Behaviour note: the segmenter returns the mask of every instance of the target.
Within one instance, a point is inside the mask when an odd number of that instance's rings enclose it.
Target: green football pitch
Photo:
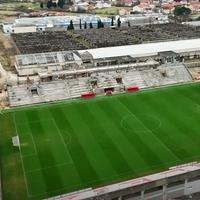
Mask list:
[[[189,85],[176,86],[158,89],[144,90],[137,93],[124,94],[97,98],[88,100],[77,100],[69,101],[53,104],[47,104],[29,107],[18,108],[9,110],[0,115],[0,122],[1,172],[3,187],[3,196],[6,200],[17,199],[39,199],[86,188],[100,186],[164,170],[171,166],[189,162],[199,160],[200,156],[200,84],[187,84]],[[12,136],[19,135],[20,144],[20,148],[12,146]]]

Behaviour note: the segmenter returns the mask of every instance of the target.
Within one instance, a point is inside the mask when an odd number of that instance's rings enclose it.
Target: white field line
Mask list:
[[[164,148],[169,152],[179,161],[181,161],[167,146],[157,137],[155,135],[152,131],[153,130],[151,130],[145,126],[145,125],[142,121],[138,119],[136,115],[131,112],[125,105],[121,103],[121,101],[117,99],[120,104],[126,109],[128,113],[134,117],[146,130],[151,133],[151,134]]]
[[[64,146],[65,150],[67,154],[68,155],[69,155],[71,162],[68,162],[72,164],[73,163],[74,164],[73,160],[69,151],[66,145],[63,137],[54,119],[52,117],[51,122],[52,120],[54,124],[59,135]]]
[[[140,114],[143,116],[147,116],[151,118],[152,119],[156,120],[159,124],[152,129],[152,131],[154,131],[160,128],[162,124],[161,120],[156,117],[149,114]],[[125,127],[123,124],[126,120],[132,116],[132,113],[131,115],[129,114],[127,115],[125,115],[120,122],[121,127],[127,130],[129,130],[129,128]],[[136,129],[137,132],[143,132],[144,130],[145,129],[141,130],[143,129],[139,130],[141,129]]]
[[[52,168],[57,167],[68,165],[72,165],[74,163],[69,162],[65,162],[63,163],[62,163],[50,166],[42,168],[34,169],[35,170],[30,170],[25,172],[26,174],[35,172],[45,170]]]
[[[39,196],[47,195],[51,193],[58,192],[64,189],[67,189],[79,186],[82,186],[81,182],[80,184],[76,184],[72,185],[69,187],[63,187],[59,189],[55,190],[52,190],[48,192],[41,193],[37,195],[32,196],[34,197],[41,197]],[[127,174],[128,173],[130,172],[128,171],[123,173],[110,176],[106,176],[105,178],[99,179],[98,180],[103,181],[114,178],[120,177]],[[91,184],[96,182],[97,180],[92,180],[94,181],[87,181],[86,184]]]
[[[58,192],[64,189],[69,189],[74,187],[83,186],[81,183],[79,184],[75,184],[68,187],[63,187],[56,190],[52,190],[48,192],[41,193],[37,195],[31,196],[35,198],[37,197],[39,198],[41,196],[47,195],[51,193]],[[109,176],[105,176],[107,177],[99,179],[97,180],[104,181],[115,178],[119,178],[123,176],[124,176],[130,172],[128,171],[126,172],[120,173],[115,175]],[[94,181],[87,181],[86,184],[91,184],[96,182],[96,180],[92,180]],[[167,164],[172,165],[172,164],[176,164],[176,162],[167,162]],[[147,170],[150,168],[148,167],[144,167],[146,168],[142,168],[141,171]],[[154,167],[159,166],[161,165],[159,164],[155,164],[157,165],[153,165]],[[126,179],[128,180],[132,178],[130,177],[128,178]],[[107,186],[111,184],[109,184],[104,185]],[[76,190],[74,192],[78,191],[80,190]],[[81,188],[84,189],[84,187]],[[119,182],[120,184],[120,181]]]
[[[36,145],[32,134],[30,134],[30,136],[32,140],[34,148],[36,155],[38,155],[38,153]]]
[[[70,186],[72,187],[63,187],[59,189],[55,190],[52,190],[48,192],[41,193],[37,195],[33,195],[32,197],[36,198],[36,197],[40,198],[39,197],[50,194],[51,193],[58,192],[64,189],[69,189],[75,187],[82,186],[81,182],[80,184],[75,184]],[[107,180],[113,178],[115,178],[116,176],[116,178],[126,175],[129,171],[115,175],[109,176],[104,177],[106,178],[98,179],[101,181]],[[177,164],[176,161],[172,161],[174,162],[166,162],[167,165]],[[148,170],[150,168],[148,167],[143,167],[145,168],[140,168],[139,172],[140,171]],[[97,180],[92,180],[94,181],[89,181],[85,184],[91,184],[95,182]],[[153,167],[158,167],[162,165],[159,164],[155,164],[157,165],[153,165]],[[111,184],[107,184],[106,186],[109,185]],[[78,191],[77,189],[75,192]],[[128,178],[127,180],[129,180]]]
[[[22,155],[20,144],[20,143],[19,141],[19,146],[20,156],[22,164],[22,168],[24,176],[24,179],[26,187],[27,194],[30,198],[31,194],[30,196],[27,180],[27,177],[26,177],[24,165]],[[16,124],[15,117],[15,111],[13,114],[13,119],[16,132],[18,136],[19,139],[19,137]]]
[[[25,157],[37,156],[38,154],[38,152],[35,144],[34,139],[32,134],[28,134],[26,135],[30,135],[32,141],[34,146],[35,154],[30,154],[24,155],[22,156],[21,148],[19,145],[20,153],[20,157],[22,161],[23,174],[24,174],[25,179],[25,183],[27,191],[28,198],[29,197],[35,196],[36,195],[30,195],[29,191],[28,182],[26,176],[26,174],[32,173],[34,172],[43,170],[51,168],[56,167],[67,165],[71,165],[74,164],[72,159],[71,156],[66,148],[66,146],[63,138],[56,124],[53,119],[48,119],[50,120],[43,120],[46,121],[53,121],[54,124],[60,137],[63,142],[65,150],[66,150],[68,155],[69,155],[71,161],[69,162],[62,163],[52,166],[47,167],[45,168],[41,168],[33,170],[26,171],[24,166],[23,159]],[[17,130],[17,128],[15,118],[15,114],[14,112],[13,117],[14,123],[16,132],[19,138],[19,136]],[[52,192],[54,192],[55,191],[50,191],[49,193],[47,192],[43,194],[40,195],[43,195],[48,194]],[[34,123],[38,122],[36,121],[32,122]],[[61,187],[60,191],[62,189]],[[22,122],[21,124],[23,124]],[[25,122],[24,124],[26,124]],[[37,197],[37,194],[36,196]]]
[[[33,156],[34,154],[35,156],[39,154],[38,153],[36,145],[34,141],[33,135],[29,133],[23,135],[29,135],[31,139],[33,144],[35,154],[34,152]],[[31,155],[32,157],[32,154],[24,154],[26,155],[22,155],[22,157],[29,157]],[[24,123],[20,123],[20,125],[26,124],[30,124],[31,122],[30,123],[28,122]],[[19,137],[19,136],[18,135],[18,137]]]

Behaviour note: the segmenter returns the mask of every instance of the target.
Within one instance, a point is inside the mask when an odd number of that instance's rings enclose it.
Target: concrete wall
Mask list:
[[[36,32],[36,26],[27,26],[23,27],[25,26],[21,27],[22,26],[18,27],[13,27],[14,34],[15,33],[23,33],[32,32]]]
[[[13,25],[11,24],[2,24],[2,28],[4,33],[8,33],[8,34],[13,32]]]
[[[179,197],[184,196],[184,195],[189,196],[194,193],[200,192],[200,170],[196,170],[198,171],[194,171],[188,172],[184,174],[174,176],[147,183],[142,184],[144,185],[137,186],[130,188],[128,188],[124,190],[118,191],[94,198],[94,199],[98,199],[100,197],[105,200],[167,200],[171,198],[175,198]]]

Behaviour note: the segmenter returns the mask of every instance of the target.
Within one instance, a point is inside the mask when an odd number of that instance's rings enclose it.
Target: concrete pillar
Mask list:
[[[163,200],[167,200],[167,185],[165,183],[163,186]]]
[[[144,194],[144,190],[142,190],[141,193],[141,199],[144,200],[145,200]]]
[[[185,180],[185,189],[187,187],[188,179],[187,177]]]

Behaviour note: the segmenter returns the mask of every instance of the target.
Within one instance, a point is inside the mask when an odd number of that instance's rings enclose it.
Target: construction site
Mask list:
[[[19,54],[29,54],[47,52],[61,51],[78,50],[107,47],[140,44],[144,43],[174,40],[189,39],[198,38],[200,33],[200,27],[195,27],[186,25],[178,24],[169,23],[165,24],[140,26],[122,27],[121,28],[115,27],[112,28],[108,27],[100,29],[85,29],[69,31],[50,31],[42,32],[20,33],[11,35],[12,39],[16,44],[17,48]]]

